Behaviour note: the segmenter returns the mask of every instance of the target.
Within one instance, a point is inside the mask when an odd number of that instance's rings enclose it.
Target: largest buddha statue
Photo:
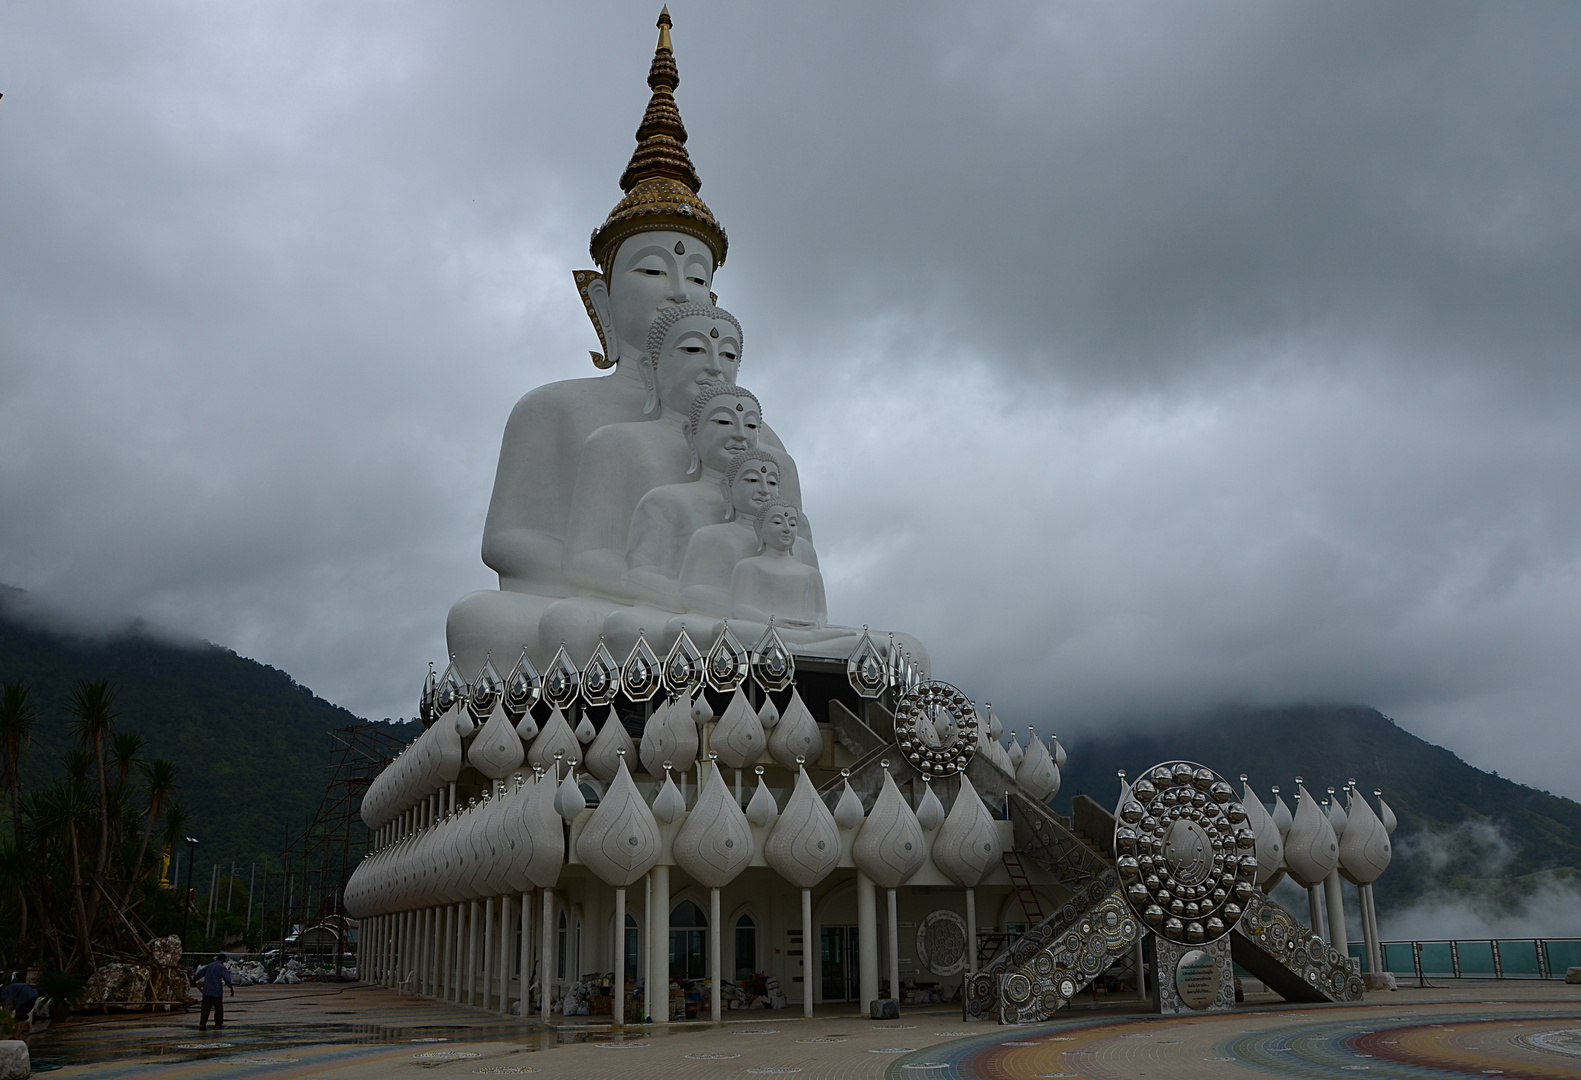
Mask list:
[[[648,77],[651,96],[636,135],[637,146],[619,181],[623,196],[591,236],[590,254],[599,269],[576,271],[573,279],[604,351],[591,353],[603,376],[549,383],[522,396],[507,419],[482,544],[482,560],[499,575],[499,589],[471,593],[452,606],[447,623],[448,650],[468,676],[489,656],[506,661],[525,648],[540,666],[562,644],[579,663],[605,638],[618,654],[642,634],[661,648],[692,615],[693,634],[706,637],[731,586],[734,558],[721,562],[720,550],[751,558],[756,538],[738,528],[723,535],[747,540],[721,548],[713,528],[704,560],[686,558],[693,535],[730,521],[768,498],[801,508],[797,468],[751,392],[737,385],[745,338],[736,318],[715,305],[714,274],[727,258],[727,234],[698,193],[702,184],[686,150],[687,135],[673,94],[680,83],[666,10]],[[860,633],[823,625],[822,612],[785,612],[788,643],[832,656]],[[813,576],[818,560],[805,513],[797,512],[789,554]],[[758,466],[732,497],[732,461],[749,452]],[[682,569],[705,564],[716,581],[681,583]],[[907,636],[909,651],[926,666],[926,652]],[[748,604],[755,616],[776,614]],[[700,606],[687,598],[712,597]]]

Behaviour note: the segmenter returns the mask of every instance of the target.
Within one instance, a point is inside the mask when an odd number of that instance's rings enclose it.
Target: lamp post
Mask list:
[[[188,859],[186,888],[183,895],[183,915],[181,936],[182,948],[185,952],[188,918],[190,912],[192,867],[195,857],[195,850],[199,843],[197,839],[187,835],[185,842],[188,847]]]

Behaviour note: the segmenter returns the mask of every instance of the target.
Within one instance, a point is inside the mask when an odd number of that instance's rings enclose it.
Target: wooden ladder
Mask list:
[[[1044,918],[1040,902],[1025,872],[1018,853],[1013,848],[1003,853],[1003,862],[1013,887],[1017,894],[1027,920],[1027,925],[1029,929],[1042,923]]]

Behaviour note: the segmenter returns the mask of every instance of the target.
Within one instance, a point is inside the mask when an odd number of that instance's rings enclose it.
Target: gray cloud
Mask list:
[[[837,620],[911,628],[931,644],[939,672],[1017,721],[1073,728],[1175,714],[1218,701],[1362,700],[1505,775],[1581,796],[1573,723],[1580,630],[1581,194],[1581,13],[1573,6],[1397,5],[1041,5],[769,8],[675,5],[681,103],[706,196],[733,236],[717,289],[749,331],[743,374],[798,457]],[[0,21],[0,576],[80,622],[141,616],[280,665],[325,695],[367,715],[409,713],[424,662],[442,655],[444,611],[457,595],[492,583],[476,554],[501,428],[514,398],[539,382],[585,374],[593,338],[568,281],[616,190],[642,104],[653,13],[646,4],[569,11],[492,6],[10,5]]]

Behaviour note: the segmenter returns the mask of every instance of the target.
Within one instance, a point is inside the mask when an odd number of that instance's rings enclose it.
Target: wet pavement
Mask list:
[[[1485,982],[1372,994],[1364,1005],[1289,1006],[1270,996],[1228,1013],[1162,1019],[1127,1001],[1100,998],[1097,1009],[1084,1001],[1049,1023],[1013,1028],[961,1021],[958,1008],[919,1005],[892,1022],[872,1022],[843,1006],[822,1008],[812,1021],[795,1010],[730,1012],[726,1022],[611,1028],[607,1022],[576,1018],[548,1027],[353,984],[243,987],[228,999],[226,1028],[197,1033],[196,1013],[73,1018],[34,1040],[34,1058],[62,1063],[62,1078],[261,1077],[270,1080],[389,1080],[435,1070],[450,1076],[542,1074],[542,1079],[594,1077],[639,1080],[723,1080],[758,1075],[906,1080],[1009,1080],[1022,1077],[1152,1078],[1257,1077],[1347,1078],[1359,1073],[1394,1078],[1493,1076],[1549,1079],[1581,1076],[1581,988],[1554,982]]]

